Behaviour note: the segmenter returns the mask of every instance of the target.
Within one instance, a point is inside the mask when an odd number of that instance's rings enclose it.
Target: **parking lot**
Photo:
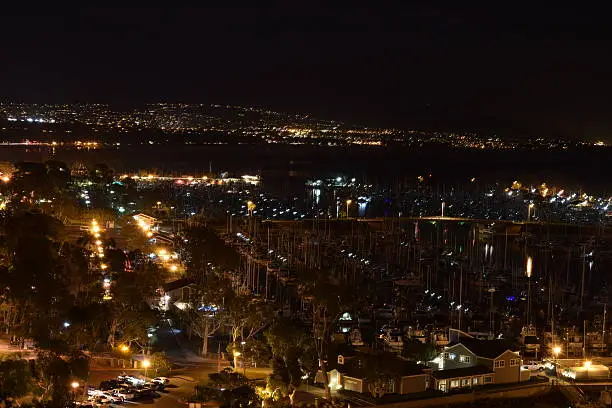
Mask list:
[[[117,401],[102,402],[101,406],[108,406],[121,405],[125,406],[136,405],[146,405],[164,408],[186,406],[188,398],[193,394],[193,388],[198,381],[187,374],[184,375],[179,372],[167,377],[170,382],[161,389],[156,389],[151,392],[146,391],[140,395],[134,395],[135,399],[125,399],[123,402]],[[91,394],[95,394],[100,388],[100,384],[117,378],[122,372],[118,370],[105,369],[91,370],[88,384]],[[124,373],[136,377],[139,375],[134,370],[130,370]],[[110,389],[102,392],[109,393]],[[130,395],[122,394],[125,396],[132,396]],[[141,387],[141,389],[150,387]],[[93,398],[99,400],[99,398]]]

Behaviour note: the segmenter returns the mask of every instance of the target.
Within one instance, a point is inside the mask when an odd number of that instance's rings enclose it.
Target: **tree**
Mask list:
[[[235,295],[226,300],[225,307],[227,311],[227,318],[230,329],[233,343],[235,343],[239,340],[246,341],[250,339],[266,327],[270,323],[271,311],[269,307],[261,299],[248,295],[235,294]]]
[[[68,167],[64,162],[55,160],[49,160],[44,163],[47,173],[48,177],[55,190],[60,192],[66,189],[71,179],[70,171]]]
[[[205,275],[201,275],[196,286],[191,305],[183,313],[189,325],[190,330],[202,339],[202,343],[201,354],[204,356],[208,354],[208,340],[209,336],[214,335],[226,322],[226,311],[224,307],[225,299],[229,299],[233,294],[231,284],[223,275],[215,273],[211,272]]]
[[[323,271],[303,271],[302,283],[297,287],[302,299],[310,303],[312,318],[312,337],[324,383],[326,400],[331,398],[331,392],[327,372],[327,366],[328,350],[331,337],[337,326],[340,317],[343,313],[356,307],[360,301],[360,295],[355,288],[337,281]]]
[[[402,356],[409,358],[415,361],[428,361],[435,357],[436,353],[436,349],[434,344],[429,343],[423,343],[417,340],[412,340],[404,342],[402,353]]]
[[[227,368],[217,373],[213,373],[209,374],[209,380],[212,385],[217,388],[232,389],[248,384],[248,379],[242,375]]]
[[[89,357],[83,353],[77,350],[73,350],[68,356],[68,363],[70,366],[72,376],[85,381],[89,378],[90,362]]]
[[[90,172],[90,177],[93,182],[100,184],[108,184],[112,183],[113,179],[113,170],[105,163],[96,163]]]
[[[58,322],[65,307],[71,303],[71,294],[64,289],[69,285],[66,270],[61,261],[60,243],[58,241],[62,227],[60,222],[44,214],[27,212],[15,214],[6,223],[7,239],[7,247],[11,256],[9,261],[10,265],[0,277],[0,284],[5,299],[11,306],[13,312],[8,330],[13,334],[24,336],[27,332],[39,341],[48,340],[59,326]]]
[[[0,400],[5,400],[9,398],[17,398],[25,396],[29,392],[32,385],[32,380],[30,368],[27,360],[15,356],[11,356],[0,361]]]
[[[143,349],[148,342],[147,329],[154,325],[157,320],[157,314],[149,305],[147,301],[157,296],[156,290],[163,284],[163,270],[152,264],[147,264],[132,273],[119,273],[112,289],[113,299],[108,302],[107,313],[109,324],[107,343],[112,348],[116,347],[117,341],[129,345],[134,344]]]
[[[260,399],[254,389],[250,386],[245,385],[237,388],[224,390],[221,394],[221,407],[226,408],[258,408],[261,406]]]
[[[260,366],[268,364],[272,355],[269,348],[265,342],[256,338],[253,338],[248,341],[244,342],[244,346],[241,342],[241,355],[244,362],[248,361],[252,363],[256,366],[258,365]]]
[[[302,326],[297,322],[290,320],[280,320],[273,325],[265,334],[266,340],[272,351],[273,357],[273,373],[268,379],[268,389],[277,389],[279,386],[281,392],[288,396],[293,404],[293,396],[295,391],[302,382],[302,377],[306,374],[310,374],[316,371],[316,364],[317,358],[311,334]]]
[[[38,353],[38,357],[36,361],[37,374],[36,375],[37,383],[42,391],[41,400],[45,406],[56,407],[64,407],[69,401],[69,385],[71,378],[71,373],[70,364],[64,360],[57,353],[43,351]]]
[[[152,354],[150,358],[151,368],[155,370],[155,375],[165,375],[172,369],[172,364],[165,354],[161,352],[157,352]]]
[[[234,356],[234,367],[237,367],[237,358],[241,349],[239,342],[247,342],[271,323],[272,312],[269,306],[260,299],[248,295],[235,294],[226,299],[224,307],[226,320],[230,329],[232,340],[230,347]]]
[[[56,194],[44,164],[39,162],[19,162],[15,164],[16,170],[13,174],[11,181],[11,186],[14,192],[23,196],[33,199],[34,197],[51,198]]]

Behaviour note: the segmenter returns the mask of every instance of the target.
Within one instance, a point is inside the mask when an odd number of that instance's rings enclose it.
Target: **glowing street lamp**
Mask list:
[[[531,324],[531,314],[530,316],[531,308],[531,281],[533,262],[532,257],[529,256],[527,259],[526,266],[526,275],[528,278],[528,307],[527,311],[528,319],[529,324]]]
[[[76,392],[80,385],[79,382],[75,381],[73,381],[70,385],[72,389],[73,399],[73,401],[76,401]]]
[[[348,219],[349,215],[349,207],[352,202],[352,200],[351,199],[347,199],[346,202],[346,216]]]
[[[554,346],[552,350],[553,352],[555,363],[557,363],[558,357],[561,352],[561,347],[559,346]]]
[[[147,377],[147,373],[148,369],[151,365],[151,363],[148,359],[144,359],[142,364],[145,369],[145,378]]]
[[[119,347],[120,351],[124,352],[125,353],[129,352],[130,351],[130,347],[127,345],[124,344]]]
[[[586,371],[586,376],[588,380],[589,374],[589,370],[592,364],[592,362],[587,360],[587,361],[584,362],[583,365],[585,367]]]
[[[529,278],[531,278],[532,274],[532,267],[533,262],[532,257],[528,257],[526,263],[526,276]]]
[[[535,205],[534,203],[530,203],[528,206],[527,222],[530,222],[531,218],[531,214],[532,210],[533,209]]]

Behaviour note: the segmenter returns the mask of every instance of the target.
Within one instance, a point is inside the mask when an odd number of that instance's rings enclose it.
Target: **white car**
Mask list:
[[[113,397],[117,397],[122,399],[123,400],[127,400],[132,401],[135,397],[135,392],[131,390],[126,388],[122,388],[120,389],[115,389],[109,392]]]
[[[532,372],[541,371],[545,370],[545,365],[542,364],[537,362],[527,362],[529,363],[523,365],[522,368],[526,370],[528,370]]]
[[[164,385],[169,383],[171,381],[166,377],[156,377],[152,379],[151,382],[160,384]]]
[[[145,380],[144,379],[128,375],[124,375],[126,376],[119,376],[118,379],[125,382],[129,383],[134,386],[139,386],[144,384]]]
[[[110,403],[121,402],[123,399],[120,397],[116,397],[112,395],[108,392],[106,392],[98,390],[91,390],[93,391],[87,393],[89,394],[88,399],[90,401],[94,401],[105,404],[106,403]]]

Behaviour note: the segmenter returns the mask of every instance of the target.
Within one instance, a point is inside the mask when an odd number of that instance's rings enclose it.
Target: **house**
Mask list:
[[[331,389],[342,389],[362,393],[371,393],[373,388],[383,389],[384,394],[406,394],[424,392],[429,386],[429,377],[430,369],[414,362],[403,359],[392,353],[377,353],[357,352],[346,355],[338,354],[336,362],[328,362],[328,379]],[[322,377],[319,372],[315,381],[322,382]]]
[[[529,380],[529,371],[521,368],[522,362],[518,350],[503,340],[484,340],[468,337],[463,337],[458,340],[447,345],[437,358],[432,361],[435,369],[432,374],[435,384],[431,384],[437,389],[443,391],[449,391],[454,388],[471,387],[478,385],[512,383]]]
[[[159,222],[156,218],[144,213],[137,213],[132,216],[133,218],[142,229],[149,230],[157,230],[158,228]]]
[[[432,388],[440,391],[447,392],[455,389],[464,388],[468,388],[481,385],[492,384],[493,382],[494,372],[485,366],[475,366],[443,370],[434,371],[431,373],[432,381]]]
[[[182,278],[177,280],[166,283],[158,291],[160,296],[158,306],[165,310],[169,309],[170,305],[174,305],[180,309],[183,309],[192,301],[195,294],[195,283],[190,279],[186,278]]]

